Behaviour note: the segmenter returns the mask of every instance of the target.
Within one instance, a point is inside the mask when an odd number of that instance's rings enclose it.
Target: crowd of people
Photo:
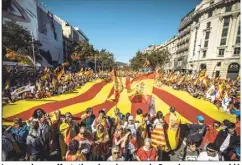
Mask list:
[[[206,119],[202,116],[195,116],[198,123],[189,124],[191,123],[182,124],[180,115],[176,112],[175,107],[170,106],[170,112],[163,115],[162,111],[158,111],[154,114],[145,113],[139,108],[134,117],[130,113],[124,114],[117,107],[112,115],[107,115],[105,109],[100,110],[98,116],[94,116],[92,108],[88,108],[82,115],[80,120],[76,121],[70,112],[63,114],[58,110],[49,114],[41,109],[36,109],[32,117],[24,123],[20,117],[13,120],[14,125],[7,127],[3,127],[2,143],[3,145],[3,160],[24,160],[39,161],[48,160],[79,161],[157,161],[170,160],[193,161],[205,161],[212,160],[216,161],[229,160],[240,160],[240,99],[238,99],[240,87],[240,81],[236,81],[216,79],[212,80],[198,75],[195,79],[190,75],[176,74],[176,76],[165,73],[161,73],[156,81],[160,85],[172,86],[175,90],[183,90],[188,92],[195,97],[201,99],[205,99],[217,105],[220,110],[236,115],[237,123],[226,120],[222,122],[214,121],[213,125],[206,125]],[[60,68],[56,71],[50,71],[47,69],[38,74],[37,78],[32,82],[34,85],[34,95],[32,99],[48,97],[69,92],[79,87],[89,81],[93,80],[98,77],[93,74],[91,70],[83,71],[76,73],[65,72]],[[6,88],[4,95],[11,101],[15,100],[7,95],[9,88]],[[40,93],[48,93],[49,91],[50,95],[40,95]],[[27,99],[24,94],[19,99]],[[176,160],[173,156],[177,154]],[[155,107],[161,110],[162,107]]]
[[[3,103],[6,104],[11,102],[15,102],[19,100],[26,99],[40,99],[62,94],[67,93],[72,93],[75,89],[79,88],[88,82],[92,81],[97,78],[97,77],[90,68],[83,69],[79,72],[75,73],[74,72],[64,71],[64,67],[59,67],[54,70],[50,70],[48,67],[43,70],[37,71],[36,72],[25,70],[20,68],[16,69],[8,69],[7,73],[8,74],[4,76],[6,81],[4,90],[3,91]],[[105,78],[108,76],[100,73],[99,78]],[[25,91],[27,85],[29,85],[28,89]],[[17,90],[19,92],[12,93]],[[23,90],[23,92],[20,91]]]
[[[204,74],[206,74],[206,70],[202,70],[197,74],[193,74],[171,73],[161,73],[157,79],[157,85],[159,86],[164,85],[169,86],[176,90],[180,90],[188,92],[191,95],[196,98],[201,99],[207,100],[216,105],[219,110],[229,114],[234,114],[232,115],[240,116],[240,79],[239,75],[236,80],[226,79],[221,79],[219,76],[215,78],[209,78]]]
[[[98,116],[94,116],[92,108],[88,108],[81,116],[81,121],[74,121],[71,112],[62,115],[58,109],[53,113],[47,114],[43,109],[37,109],[29,120],[25,123],[19,118],[14,119],[14,125],[7,127],[3,127],[2,143],[3,147],[3,160],[26,160],[37,161],[50,160],[77,161],[120,161],[153,161],[174,160],[170,157],[178,152],[176,160],[187,161],[205,161],[212,160],[216,161],[229,160],[240,160],[240,117],[237,118],[237,123],[233,123],[227,120],[222,123],[216,121],[211,125],[205,125],[206,119],[202,116],[197,116],[197,123],[189,124],[181,124],[181,118],[174,107],[170,107],[170,112],[164,116],[160,110],[153,116],[147,113],[145,115],[142,110],[138,109],[134,117],[128,113],[123,115],[117,107],[112,115],[107,115],[104,109],[100,110]]]

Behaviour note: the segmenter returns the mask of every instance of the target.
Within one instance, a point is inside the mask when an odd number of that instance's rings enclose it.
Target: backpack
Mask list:
[[[32,146],[36,151],[40,151],[44,150],[44,145],[43,138],[40,136],[37,137],[31,134],[29,135],[35,140],[32,142]]]

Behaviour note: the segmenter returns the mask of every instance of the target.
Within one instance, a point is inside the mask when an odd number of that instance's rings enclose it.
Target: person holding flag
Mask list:
[[[168,126],[166,131],[168,136],[168,140],[170,149],[174,151],[175,149],[176,151],[179,142],[180,132],[180,128],[179,126],[181,122],[181,118],[180,117],[175,110],[175,107],[172,107],[171,105],[170,109],[170,113],[167,114],[164,119],[167,126]]]

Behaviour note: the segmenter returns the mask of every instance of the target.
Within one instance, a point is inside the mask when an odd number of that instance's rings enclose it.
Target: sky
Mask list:
[[[94,45],[94,48],[99,50],[104,49],[113,53],[116,60],[117,61],[128,63],[131,58],[134,57],[138,50],[142,51],[151,44],[160,45],[177,34],[180,21],[183,17],[197,5],[198,5],[201,0],[38,0],[41,2],[53,13],[73,26],[80,28],[89,39],[90,44]]]

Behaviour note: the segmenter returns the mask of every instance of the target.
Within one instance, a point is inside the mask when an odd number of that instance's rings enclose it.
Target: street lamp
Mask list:
[[[33,56],[34,66],[35,71],[36,69],[36,64],[35,53],[34,44],[34,40],[33,31],[31,32],[32,40],[32,46]]]

